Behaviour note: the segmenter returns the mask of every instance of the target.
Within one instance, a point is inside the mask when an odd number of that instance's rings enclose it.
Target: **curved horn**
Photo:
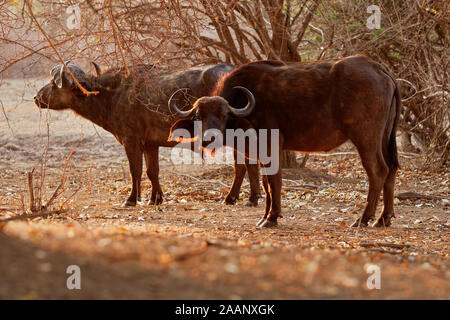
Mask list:
[[[101,69],[99,65],[93,61],[91,61],[91,63],[94,67],[97,75],[97,77],[101,75]]]
[[[55,78],[55,77],[60,71],[60,66],[58,65],[56,66],[54,66],[50,72],[51,77],[54,78]]]
[[[61,88],[70,84],[71,83],[71,79],[69,78],[67,73],[65,70],[64,66],[61,66],[60,73],[60,77],[61,81],[60,85],[57,86],[60,88]],[[71,61],[72,60],[68,60],[64,62],[65,65],[68,69],[68,66]]]
[[[238,117],[244,117],[250,115],[250,114],[253,110],[255,106],[255,100],[254,96],[251,92],[251,91],[244,87],[240,86],[236,86],[232,88],[234,89],[238,89],[244,92],[248,100],[248,101],[247,105],[243,108],[242,109],[238,109],[234,108],[229,105],[228,106],[229,109],[232,114]]]
[[[189,110],[187,111],[183,111],[178,108],[173,98],[181,91],[185,90],[186,91],[190,89],[188,88],[183,88],[176,90],[171,96],[168,102],[168,106],[170,111],[177,114],[180,118],[186,118],[188,117],[192,114],[195,109],[195,107],[193,107]]]

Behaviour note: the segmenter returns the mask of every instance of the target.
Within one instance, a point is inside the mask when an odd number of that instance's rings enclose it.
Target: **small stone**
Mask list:
[[[183,238],[190,237],[194,234],[191,233],[185,233],[187,234],[183,234],[179,236],[179,238]]]
[[[237,274],[239,271],[239,267],[237,265],[230,263],[229,263],[225,265],[224,269],[225,271],[233,274]]]
[[[41,259],[41,260],[46,258],[47,257],[47,253],[46,252],[41,250],[37,250],[35,253],[36,258]]]
[[[40,263],[38,267],[39,271],[44,272],[50,272],[52,269],[52,265],[49,263]]]
[[[421,267],[421,268],[426,270],[430,270],[432,269],[431,265],[427,262],[426,262],[422,264]]]

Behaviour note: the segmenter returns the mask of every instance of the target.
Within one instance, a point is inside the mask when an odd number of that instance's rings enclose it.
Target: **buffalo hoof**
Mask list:
[[[147,203],[150,205],[158,205],[162,203],[163,199],[163,194],[162,190],[155,189],[154,191],[153,189],[151,194],[150,201]]]
[[[269,228],[277,226],[277,221],[265,220],[260,224],[257,226],[260,228]]]
[[[361,219],[362,218],[358,218],[351,226],[351,227],[356,228],[359,226],[363,227],[367,227],[368,225],[368,221],[366,221],[362,220]],[[361,221],[360,223],[360,219],[361,220]]]
[[[257,201],[247,200],[249,201],[245,202],[245,206],[250,207],[257,207],[258,205],[258,201],[256,200]]]
[[[389,227],[391,224],[390,218],[386,218],[380,217],[372,225],[372,227],[376,227],[378,228],[385,227]]]
[[[162,203],[162,199],[158,199],[158,201],[154,200],[150,200],[148,203],[148,205],[154,206],[155,205],[160,205]]]
[[[258,201],[261,197],[260,194],[256,194],[258,195],[250,195],[249,199],[248,200],[245,204],[245,206],[253,207],[257,207],[258,205]]]
[[[234,205],[236,203],[237,199],[237,197],[234,197],[229,195],[225,198],[224,202],[225,204],[230,205]]]
[[[266,221],[264,220],[266,219],[262,218],[257,222],[256,226],[258,227]]]
[[[151,205],[160,205],[163,201],[162,195],[160,194],[155,195],[157,196],[152,196],[151,199],[148,204]]]
[[[132,207],[136,206],[136,202],[135,202],[128,200],[126,201],[120,206],[125,207]]]

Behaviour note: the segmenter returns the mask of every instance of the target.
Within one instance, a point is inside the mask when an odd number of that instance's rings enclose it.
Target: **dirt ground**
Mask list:
[[[20,215],[29,202],[27,175],[34,167],[35,184],[39,184],[39,178],[44,168],[43,201],[48,200],[60,182],[65,161],[71,150],[77,150],[71,159],[65,191],[53,205],[69,209],[66,213],[50,217],[13,221],[0,225],[0,299],[301,299],[450,299],[449,241],[450,171],[422,168],[421,156],[401,153],[396,193],[412,192],[434,195],[433,199],[396,199],[396,217],[392,227],[385,229],[363,228],[359,230],[348,227],[363,210],[368,185],[366,175],[354,150],[347,146],[326,154],[313,154],[304,169],[290,169],[283,172],[283,217],[276,228],[259,230],[255,226],[263,212],[263,198],[256,209],[244,206],[250,188],[245,180],[237,205],[227,206],[221,203],[232,181],[233,169],[232,165],[172,165],[169,148],[161,150],[160,177],[165,194],[164,203],[157,207],[147,205],[145,200],[135,208],[121,208],[130,190],[130,178],[125,153],[113,136],[70,112],[39,111],[32,102],[32,98],[45,79],[30,79],[25,82],[21,80],[4,80],[0,85],[0,105],[5,112],[0,118],[0,219]],[[77,264],[81,270],[81,290],[68,290],[66,268]],[[371,274],[366,271],[370,265],[379,266],[381,274],[381,289],[368,290],[366,282]],[[151,184],[146,177],[143,181],[143,196],[149,197]]]

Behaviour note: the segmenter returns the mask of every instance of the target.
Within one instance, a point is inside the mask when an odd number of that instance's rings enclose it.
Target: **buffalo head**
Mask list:
[[[34,99],[35,104],[40,108],[47,108],[57,110],[66,109],[83,102],[88,97],[84,94],[83,94],[73,80],[68,74],[64,66],[60,65],[53,68],[50,73],[51,76],[50,83],[40,89]],[[70,61],[66,61],[65,65],[82,86],[89,90],[89,76],[79,67],[73,64],[70,64]]]
[[[247,99],[247,105],[243,108],[235,108],[231,106],[227,100],[220,96],[204,97],[197,99],[189,110],[185,111],[180,110],[176,103],[176,96],[182,91],[187,89],[180,89],[174,92],[168,101],[169,109],[181,119],[177,121],[172,125],[170,133],[169,140],[174,140],[172,133],[177,129],[185,129],[192,133],[194,126],[194,121],[201,121],[202,127],[202,137],[211,140],[205,137],[208,130],[219,130],[224,138],[226,129],[239,127],[245,129],[251,127],[250,123],[246,120],[241,118],[249,116],[252,112],[255,106],[255,99],[252,93],[244,87],[237,86],[232,89],[240,90],[244,93]]]

